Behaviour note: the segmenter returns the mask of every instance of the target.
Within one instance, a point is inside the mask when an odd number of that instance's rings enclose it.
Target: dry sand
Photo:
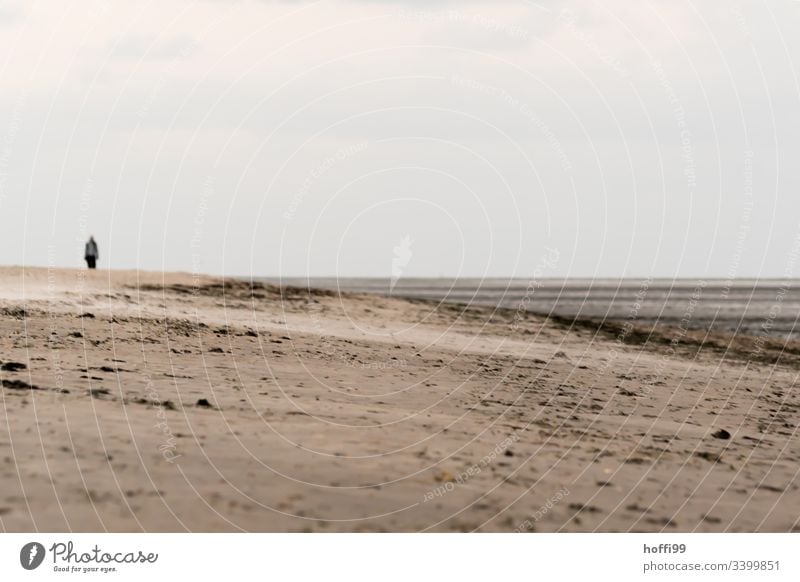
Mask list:
[[[786,531],[798,530],[798,346],[767,339],[658,328],[550,319],[517,311],[289,289],[180,274],[4,268],[0,270],[0,353],[3,409],[0,418],[0,525],[3,531]]]

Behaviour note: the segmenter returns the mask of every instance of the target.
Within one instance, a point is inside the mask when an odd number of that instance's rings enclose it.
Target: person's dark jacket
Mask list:
[[[96,243],[94,239],[90,239],[85,246],[85,259],[93,258],[95,259],[99,259],[99,251]]]

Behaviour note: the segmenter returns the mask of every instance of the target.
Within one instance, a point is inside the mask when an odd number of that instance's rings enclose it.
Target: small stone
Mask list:
[[[726,440],[730,439],[731,435],[729,432],[723,429],[721,429],[711,434],[713,437],[719,439]]]
[[[197,400],[196,406],[204,408],[212,408],[212,406],[210,402],[205,398],[202,398]]]

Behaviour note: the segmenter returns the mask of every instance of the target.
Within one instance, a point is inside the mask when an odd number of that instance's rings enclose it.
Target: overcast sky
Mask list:
[[[469,1],[396,0],[248,1],[0,1],[0,172],[1,264],[81,266],[84,240],[93,233],[101,246],[100,267],[180,270],[237,275],[312,275],[409,276],[608,276],[800,276],[800,84],[800,2],[792,1]]]

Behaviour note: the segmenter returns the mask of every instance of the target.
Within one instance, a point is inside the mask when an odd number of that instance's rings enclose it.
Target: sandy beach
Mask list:
[[[797,374],[800,345],[773,338],[620,321],[604,323],[538,315],[521,310],[330,292],[168,273],[2,268],[0,272],[0,346],[2,410],[0,417],[0,525],[3,531],[495,531],[558,532],[629,531],[650,532],[797,531],[800,517]]]

